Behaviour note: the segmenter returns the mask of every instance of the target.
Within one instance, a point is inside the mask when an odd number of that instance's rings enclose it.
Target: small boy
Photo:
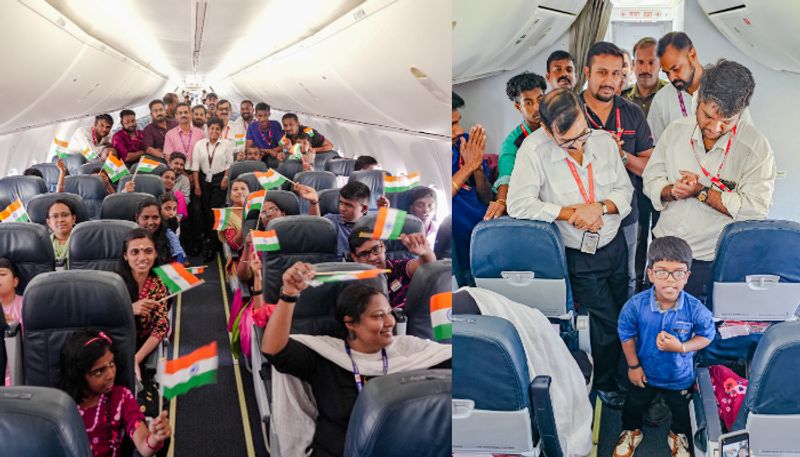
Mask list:
[[[622,432],[614,451],[614,457],[631,457],[642,440],[642,417],[657,392],[661,393],[672,413],[668,444],[674,457],[690,457],[688,438],[691,429],[688,406],[691,386],[695,379],[693,354],[709,345],[715,336],[715,329],[711,313],[701,301],[683,291],[690,274],[692,250],[684,240],[671,236],[654,239],[648,250],[648,277],[653,287],[634,296],[624,305],[618,319],[618,333],[628,366],[628,376],[632,385],[628,392],[622,414]]]
[[[369,188],[366,184],[356,181],[351,181],[341,188],[339,194],[339,214],[327,214],[323,216],[332,221],[336,227],[337,233],[337,255],[343,258],[346,256],[349,250],[349,243],[348,239],[355,222],[368,213],[371,192]],[[389,206],[389,201],[385,196],[381,196],[376,201],[377,206]]]

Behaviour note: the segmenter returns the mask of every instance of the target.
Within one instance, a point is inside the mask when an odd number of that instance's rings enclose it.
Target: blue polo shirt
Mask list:
[[[475,179],[472,175],[452,199],[452,235],[459,266],[464,269],[468,268],[470,264],[469,260],[470,242],[472,230],[482,220],[489,206],[480,201],[475,185]],[[468,134],[463,134],[463,140],[459,139],[452,147],[452,174],[456,173],[461,167],[460,158],[460,141],[468,141]],[[482,165],[485,176],[489,175],[487,162],[484,160]]]
[[[628,300],[620,313],[618,321],[618,334],[622,343],[636,337],[636,351],[649,385],[672,390],[685,390],[693,383],[695,378],[693,356],[695,352],[680,353],[661,351],[656,344],[657,335],[663,330],[675,336],[682,342],[686,342],[696,335],[704,337],[710,341],[714,340],[715,328],[711,313],[703,303],[683,290],[675,306],[665,311],[661,310],[655,299],[653,286],[650,289],[637,294]]]
[[[281,124],[277,121],[269,119],[267,131],[261,131],[260,124],[258,121],[253,121],[248,128],[246,134],[246,140],[252,140],[255,147],[266,149],[272,149],[278,146],[278,142],[280,141],[284,134]]]
[[[334,214],[330,213],[324,215],[325,218],[333,222],[337,230],[337,255],[344,258],[346,257],[350,250],[349,245],[349,237],[355,222],[347,222],[342,219],[340,214]]]

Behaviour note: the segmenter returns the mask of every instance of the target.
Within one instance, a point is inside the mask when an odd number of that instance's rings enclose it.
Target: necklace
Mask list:
[[[101,394],[101,395],[96,406],[96,412],[93,425],[90,428],[86,429],[87,433],[92,432],[93,432],[98,424],[99,418],[99,414],[104,397],[104,394]],[[82,407],[81,409],[85,412],[85,411]]]

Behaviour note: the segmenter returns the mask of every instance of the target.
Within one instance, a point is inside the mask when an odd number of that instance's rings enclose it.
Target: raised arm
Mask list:
[[[262,340],[262,351],[269,355],[277,354],[287,345],[295,302],[288,302],[279,298],[277,305],[270,318]],[[297,262],[284,272],[282,279],[283,283],[281,290],[281,295],[295,297],[299,296],[300,292],[308,287],[306,280],[310,280],[316,275],[313,265],[302,262]]]

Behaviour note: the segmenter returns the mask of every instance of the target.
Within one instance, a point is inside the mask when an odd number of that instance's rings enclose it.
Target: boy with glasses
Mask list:
[[[649,247],[647,276],[654,286],[634,296],[624,306],[619,316],[618,332],[628,367],[628,376],[632,385],[628,391],[622,415],[623,430],[614,451],[614,457],[631,457],[642,440],[642,417],[656,393],[660,392],[673,414],[667,442],[674,457],[690,457],[688,437],[691,433],[691,427],[688,406],[695,377],[693,356],[695,352],[707,347],[715,336],[715,327],[710,312],[703,303],[683,290],[691,273],[692,250],[684,240],[673,236],[665,236],[654,240]]]
[[[404,306],[406,293],[415,271],[423,264],[435,261],[436,257],[424,233],[402,234],[400,240],[409,252],[419,257],[412,259],[386,259],[386,247],[383,240],[375,240],[360,236],[360,233],[352,232],[349,237],[350,255],[354,262],[369,264],[379,269],[387,269],[392,270],[386,275],[389,292],[390,305],[394,308]]]

